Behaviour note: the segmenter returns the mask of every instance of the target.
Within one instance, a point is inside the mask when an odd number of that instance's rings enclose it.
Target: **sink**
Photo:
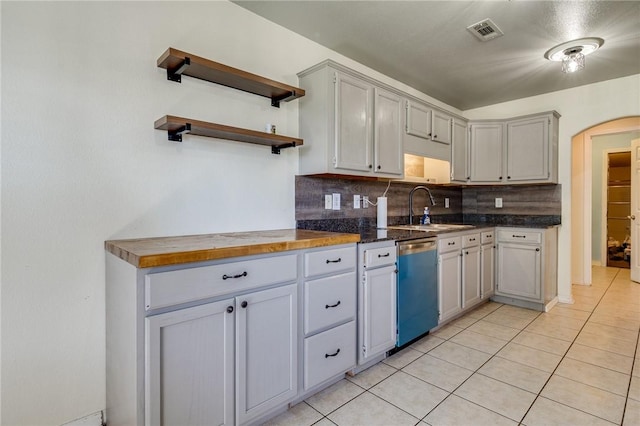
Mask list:
[[[430,231],[452,231],[457,230],[468,229],[473,228],[473,225],[451,224],[430,224],[426,225],[402,225],[388,226],[388,229],[405,230],[412,230],[429,232]]]

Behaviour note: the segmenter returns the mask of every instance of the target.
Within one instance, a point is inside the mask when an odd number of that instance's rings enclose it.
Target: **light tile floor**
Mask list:
[[[492,302],[485,304],[373,367],[353,377],[349,377],[300,403],[267,424],[273,425],[319,426],[392,425],[613,425],[640,425],[640,352],[638,340],[640,329],[640,284],[630,282],[629,270],[594,266],[592,286],[573,286],[574,304],[559,304],[546,314]]]

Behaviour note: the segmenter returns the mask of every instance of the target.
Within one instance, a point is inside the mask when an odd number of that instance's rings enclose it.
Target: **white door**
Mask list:
[[[461,262],[461,251],[454,251],[449,253],[445,253],[438,256],[438,278],[439,300],[439,314],[440,312],[439,323],[445,321],[462,310],[462,306],[461,285],[462,281]]]
[[[291,400],[297,393],[297,285],[293,284],[236,297],[237,316],[236,341],[236,376],[237,380],[236,397],[237,420],[239,424],[246,424],[270,410]]]
[[[363,295],[363,338],[359,362],[362,364],[372,358],[394,347],[396,342],[396,267],[393,265],[364,272]]]
[[[351,77],[337,73],[336,77],[335,156],[335,168],[362,171],[373,171],[373,155],[372,150],[373,146],[372,123],[373,87],[367,83]]]
[[[234,425],[234,299],[223,301],[175,311],[149,317],[145,319],[146,335],[145,355],[146,359],[145,384],[145,425]]]
[[[631,163],[632,167],[631,178],[631,214],[630,218],[631,238],[631,281],[640,282],[640,195],[638,194],[640,191],[640,139],[636,139],[631,142]]]
[[[404,158],[402,140],[402,104],[401,99],[398,95],[376,88],[375,91],[375,108],[374,155],[375,159],[374,172],[378,173],[393,174],[399,176],[403,174],[403,164]]]
[[[431,110],[425,105],[407,100],[406,107],[406,134],[413,135],[425,139],[429,139],[431,126]]]
[[[478,246],[462,249],[462,293],[463,297],[462,308],[465,309],[477,303],[481,300],[480,275],[481,270],[480,253],[480,247]]]

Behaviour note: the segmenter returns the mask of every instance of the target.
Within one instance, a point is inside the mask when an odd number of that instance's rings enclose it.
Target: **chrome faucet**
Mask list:
[[[414,187],[411,191],[409,195],[409,224],[413,224],[413,196],[416,191],[421,189],[426,191],[428,193],[430,201],[432,206],[435,206],[436,204],[435,200],[429,189],[425,186],[421,185]]]

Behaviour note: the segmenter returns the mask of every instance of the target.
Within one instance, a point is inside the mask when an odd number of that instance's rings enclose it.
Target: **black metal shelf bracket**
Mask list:
[[[278,108],[280,107],[280,103],[281,101],[285,101],[285,102],[292,99],[295,99],[296,95],[295,91],[291,91],[279,96],[275,96],[271,98],[271,105]]]
[[[168,140],[176,142],[182,142],[183,139],[182,136],[185,133],[189,133],[191,130],[191,125],[190,123],[186,123],[185,125],[177,129],[172,131],[170,130],[166,133],[168,133]]]
[[[295,142],[291,142],[291,143],[279,145],[275,146],[275,145],[271,147],[271,150],[272,154],[280,155],[281,148],[282,149],[293,147],[297,146]]]
[[[167,68],[167,79],[176,82],[181,83],[181,76],[184,72],[190,65],[190,57],[185,57],[181,64],[174,68]]]

